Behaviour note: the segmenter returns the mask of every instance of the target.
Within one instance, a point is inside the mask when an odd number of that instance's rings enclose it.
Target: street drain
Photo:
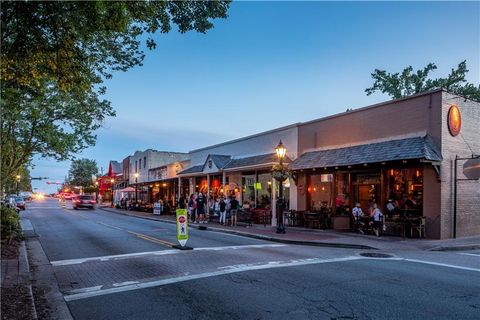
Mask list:
[[[375,258],[392,258],[393,256],[393,255],[382,253],[370,252],[366,252],[364,253],[360,253],[360,255],[364,257]]]

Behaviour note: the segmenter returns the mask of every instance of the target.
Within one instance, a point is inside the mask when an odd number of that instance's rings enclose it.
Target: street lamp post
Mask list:
[[[139,174],[137,173],[134,174],[135,180],[135,203],[137,203],[138,186],[138,180]]]
[[[97,181],[95,181],[95,185],[96,187],[95,191],[96,193],[96,197],[95,199],[98,204],[99,187],[99,182]]]
[[[279,160],[279,169],[278,174],[275,175],[275,179],[279,182],[279,196],[277,201],[278,213],[278,218],[276,234],[277,233],[285,234],[285,229],[283,219],[283,213],[285,202],[283,198],[283,182],[286,178],[285,172],[283,166],[283,160],[286,153],[286,149],[281,140],[275,149],[277,156]]]
[[[20,175],[16,175],[16,195],[19,196],[19,185],[21,178],[21,176]]]
[[[115,181],[113,177],[110,182],[111,182],[111,206],[109,207],[113,208],[114,206],[113,201],[114,203],[114,183]]]

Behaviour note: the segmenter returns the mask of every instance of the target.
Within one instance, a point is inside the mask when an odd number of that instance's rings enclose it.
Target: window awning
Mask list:
[[[382,162],[415,159],[420,159],[432,161],[442,161],[441,154],[430,137],[425,136],[423,137],[417,137],[353,146],[334,149],[306,152],[289,165],[289,169],[294,170],[328,167],[332,167],[354,165],[369,163],[378,163]]]

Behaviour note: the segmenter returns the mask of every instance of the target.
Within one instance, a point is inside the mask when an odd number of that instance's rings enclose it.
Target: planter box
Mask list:
[[[350,217],[348,216],[333,216],[331,217],[332,221],[332,228],[335,230],[350,230]]]

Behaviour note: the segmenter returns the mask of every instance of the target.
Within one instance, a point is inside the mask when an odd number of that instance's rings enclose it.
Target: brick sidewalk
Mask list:
[[[303,245],[313,245],[352,248],[388,250],[436,250],[440,251],[457,250],[465,250],[480,249],[480,236],[465,238],[441,240],[419,239],[404,238],[395,236],[383,236],[378,238],[371,235],[363,235],[346,232],[340,232],[333,230],[329,230],[311,229],[286,226],[286,234],[276,234],[276,227],[253,224],[251,227],[241,226],[234,227],[224,226],[214,222],[215,223],[201,224],[193,223],[189,226],[196,228],[200,226],[207,226],[209,230],[219,232],[231,233],[239,235],[273,241]],[[158,216],[151,213],[132,211],[102,207],[101,209],[111,212],[170,223],[175,223],[175,217],[172,215],[166,215]]]

